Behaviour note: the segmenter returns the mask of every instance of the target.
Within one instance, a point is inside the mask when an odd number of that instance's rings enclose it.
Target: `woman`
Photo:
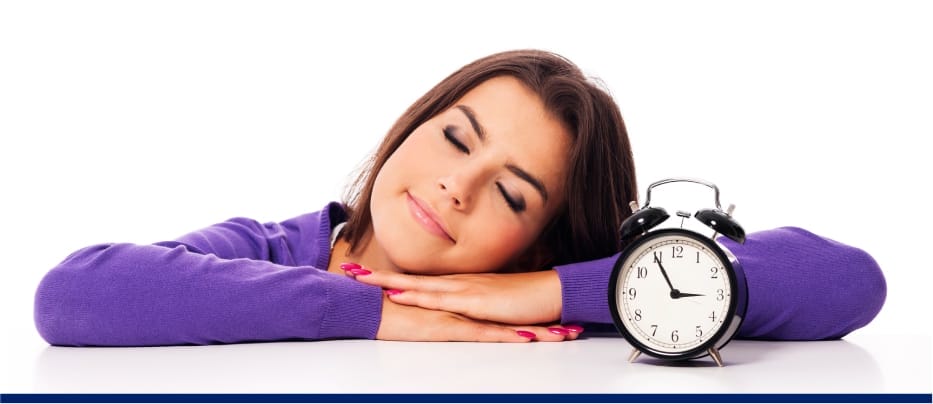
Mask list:
[[[54,345],[150,345],[222,343],[295,339],[364,338],[421,341],[556,341],[576,339],[583,330],[576,322],[610,322],[606,300],[608,274],[620,245],[616,231],[637,191],[632,155],[620,111],[607,93],[588,81],[572,63],[553,53],[532,50],[505,52],[477,60],[452,74],[413,104],[390,130],[369,166],[355,183],[345,204],[331,203],[322,210],[278,223],[261,224],[251,219],[238,218],[156,245],[108,244],[80,249],[47,274],[37,290],[35,316],[40,335]],[[746,246],[730,246],[745,263],[752,299],[742,335],[747,337],[808,339],[838,337],[871,321],[884,301],[884,281],[876,264],[867,254],[795,228],[751,235]],[[814,258],[805,262],[835,277],[842,271],[858,281],[818,301],[799,300],[798,307],[786,307],[786,299],[768,301],[771,286],[796,283],[789,258],[773,249],[806,248],[790,255]],[[881,298],[849,302],[849,295],[868,289]],[[820,284],[807,282],[798,294],[809,298]]]

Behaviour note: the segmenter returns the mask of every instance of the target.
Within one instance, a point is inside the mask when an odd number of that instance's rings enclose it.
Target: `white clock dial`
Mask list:
[[[617,279],[615,302],[619,312],[619,318],[633,338],[650,350],[662,355],[675,355],[694,350],[718,336],[719,332],[728,319],[732,296],[730,275],[719,255],[706,244],[681,232],[672,233],[637,241],[641,244],[635,247],[622,264],[621,271]]]

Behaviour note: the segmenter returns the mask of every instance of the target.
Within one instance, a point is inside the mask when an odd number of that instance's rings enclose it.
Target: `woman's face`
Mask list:
[[[515,78],[504,76],[488,80],[466,94],[450,108],[417,127],[385,164],[377,176],[370,204],[373,217],[373,233],[377,246],[394,265],[404,272],[430,274],[471,273],[497,271],[518,258],[536,239],[561,205],[571,136],[564,126],[547,111],[539,97]]]

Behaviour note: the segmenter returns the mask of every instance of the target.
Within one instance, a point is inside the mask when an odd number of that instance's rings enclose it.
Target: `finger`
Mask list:
[[[484,320],[484,318],[477,318],[471,315],[469,308],[473,307],[480,302],[475,302],[469,297],[461,293],[435,292],[431,292],[411,290],[388,289],[386,294],[392,302],[410,306],[416,306],[428,309],[459,313],[478,320]]]
[[[562,328],[558,325],[552,326],[518,326],[511,325],[502,327],[511,329],[519,335],[533,339],[534,341],[547,342],[559,342],[567,340],[571,335],[570,331]],[[491,322],[485,322],[485,324],[498,325],[502,324]]]
[[[355,272],[355,279],[360,282],[381,287],[385,289],[393,289],[407,291],[411,290],[424,291],[450,291],[454,290],[455,282],[436,276],[412,275],[397,273],[389,271],[371,271],[367,268],[363,268],[371,273],[359,273],[359,270],[349,270]]]
[[[525,343],[537,340],[539,334],[528,330],[533,328],[536,329],[541,327],[528,327],[519,329],[515,329],[508,327],[482,323],[469,320],[460,321],[454,332],[454,337],[456,341],[478,342],[496,342]]]
[[[371,271],[362,267],[360,264],[346,262],[339,265],[339,268],[342,269],[347,277],[354,278],[358,275],[368,275],[372,273]]]
[[[572,340],[576,339],[583,333],[584,329],[582,326],[575,324],[566,324],[561,326],[569,331],[568,340]]]
[[[583,331],[583,327],[575,324],[566,324],[564,325],[558,324],[547,327],[552,332],[557,333],[565,336],[564,338],[568,341],[577,339]]]
[[[582,327],[575,325],[567,325],[553,324],[555,325],[536,327],[525,327],[530,331],[534,332],[538,335],[537,340],[544,342],[549,342],[570,341],[578,338],[582,331]]]
[[[570,332],[556,324],[555,326],[541,326],[527,327],[527,329],[537,335],[537,340],[543,342],[559,342],[567,340],[570,336]]]

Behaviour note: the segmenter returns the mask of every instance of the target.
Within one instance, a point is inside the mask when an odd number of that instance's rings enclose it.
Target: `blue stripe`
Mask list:
[[[508,403],[662,403],[687,402],[692,403],[931,403],[931,394],[0,394],[0,403],[198,403],[410,403],[462,403],[485,402]]]

